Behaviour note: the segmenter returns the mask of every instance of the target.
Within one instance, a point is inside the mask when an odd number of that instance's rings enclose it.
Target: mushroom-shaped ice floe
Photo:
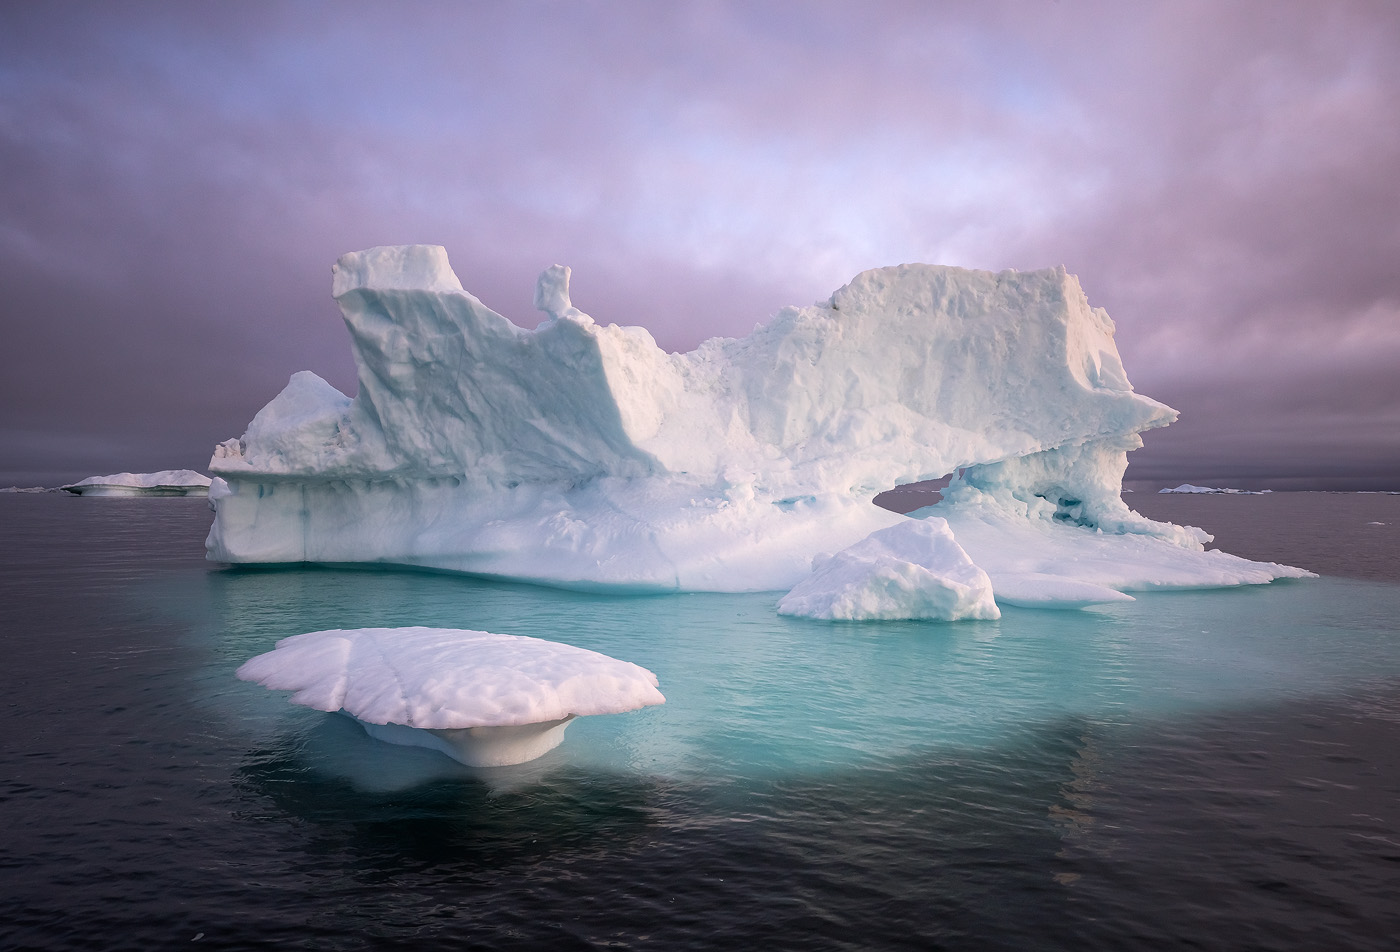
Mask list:
[[[237,669],[237,677],[275,689],[295,691],[290,702],[328,712],[342,712],[358,720],[371,736],[393,743],[437,749],[470,766],[504,766],[533,760],[561,743],[567,724],[576,716],[622,712],[664,703],[655,675],[645,668],[592,651],[547,640],[469,630],[416,627],[317,631],[280,640],[274,650],[253,658]]]

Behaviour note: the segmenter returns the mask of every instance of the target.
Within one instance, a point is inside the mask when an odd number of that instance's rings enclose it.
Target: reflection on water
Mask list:
[[[1101,766],[1101,757],[1098,740],[1088,724],[1078,738],[1079,744],[1069,764],[1071,779],[1060,788],[1061,801],[1050,805],[1050,816],[1060,829],[1064,845],[1056,854],[1057,858],[1064,860],[1071,858],[1074,851],[1086,849],[1096,821],[1094,815],[1095,793],[1100,785],[1098,776]],[[1080,873],[1060,869],[1053,875],[1060,885],[1072,885],[1081,878]]]
[[[421,749],[359,743],[366,735],[345,718],[323,718],[306,733],[281,738],[274,746],[250,750],[238,769],[235,783],[279,811],[329,830],[338,828],[350,839],[346,845],[376,869],[394,868],[406,861],[418,863],[448,860],[458,865],[511,866],[534,857],[595,848],[623,848],[625,839],[643,836],[655,824],[651,804],[657,798],[658,781],[639,775],[598,776],[580,773],[563,764],[553,764],[548,783],[541,782],[544,772],[503,777],[488,776]],[[369,775],[383,763],[383,748],[393,752],[395,773],[402,779],[413,773],[414,783],[381,786]]]

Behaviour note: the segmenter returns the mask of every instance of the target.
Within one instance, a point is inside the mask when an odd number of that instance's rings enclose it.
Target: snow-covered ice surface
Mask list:
[[[955,620],[966,618],[993,619],[1000,617],[988,574],[968,557],[943,519],[932,517],[920,520],[912,519],[880,531],[832,556],[818,557],[811,573],[779,602],[778,613],[835,620],[881,619],[922,619]]]
[[[290,702],[326,712],[342,712],[358,720],[372,736],[394,743],[438,749],[471,766],[501,766],[526,762],[557,746],[573,717],[624,712],[665,702],[653,673],[637,665],[582,648],[536,638],[454,629],[414,627],[317,631],[280,640],[274,650],[252,658],[237,670],[238,677],[274,689],[295,691]]]
[[[1083,604],[1121,596],[1117,586],[1242,584],[1294,573],[1267,564],[1222,561],[1203,552],[1205,533],[1141,518],[1119,496],[1128,451],[1141,445],[1139,431],[1173,422],[1175,410],[1133,392],[1113,341],[1113,324],[1062,268],[1020,273],[909,265],[866,271],[818,305],[785,309],[744,339],[710,339],[688,354],[666,354],[644,329],[597,324],[569,301],[567,268],[555,266],[541,275],[534,300],[547,317],[534,331],[517,327],[464,290],[438,246],[404,246],[346,254],[334,268],[333,292],[344,315],[359,372],[359,390],[352,400],[309,371],[298,373],[239,437],[215,448],[209,558],[231,562],[394,562],[579,588],[704,591],[786,591],[810,576],[814,560],[909,520],[871,505],[874,495],[895,485],[957,474],[937,509],[973,562],[987,570],[997,598],[1025,603]],[[1033,571],[987,540],[990,532],[1044,546]],[[1078,568],[1076,552],[1092,550],[1119,572]]]
[[[103,476],[93,476],[60,488],[76,494],[99,496],[194,496],[205,495],[209,490],[211,478],[190,470],[176,470],[151,473],[121,473]]]

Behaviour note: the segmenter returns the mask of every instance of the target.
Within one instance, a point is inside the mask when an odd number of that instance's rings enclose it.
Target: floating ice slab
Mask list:
[[[1000,617],[988,574],[972,562],[955,540],[945,520],[933,517],[922,520],[910,520],[877,532],[838,553],[815,560],[812,574],[794,587],[779,603],[778,613],[831,620],[908,619],[957,620],[967,618],[994,619]]]
[[[1097,603],[1131,600],[1130,591],[1224,587],[1264,583],[1280,578],[1314,577],[1314,573],[1281,564],[1254,562],[1216,550],[1205,551],[1180,545],[1175,540],[1142,533],[1113,532],[1064,520],[1028,517],[993,498],[963,487],[946,507],[942,505],[918,511],[915,515],[942,516],[972,560],[988,572],[997,603],[1029,607],[1075,608]]]
[[[663,352],[644,329],[598,324],[569,300],[569,269],[555,265],[540,277],[534,301],[547,317],[534,331],[517,327],[464,290],[438,246],[405,246],[346,254],[335,267],[332,290],[343,312],[360,377],[353,400],[309,372],[298,373],[241,436],[218,445],[210,469],[222,480],[210,499],[216,515],[207,543],[210,559],[231,562],[394,562],[572,587],[675,591],[787,591],[811,574],[814,555],[842,550],[907,519],[870,503],[890,486],[955,475],[939,511],[959,534],[952,512],[972,489],[1031,521],[1063,522],[1113,535],[1147,537],[1178,548],[1176,582],[1219,584],[1218,560],[1202,555],[1205,533],[1143,519],[1122,503],[1121,477],[1142,430],[1172,423],[1176,411],[1132,391],[1113,340],[1113,324],[1064,269],[998,273],[909,264],[864,272],[818,305],[785,309],[744,339],[713,339],[682,355]],[[1054,573],[1002,573],[1002,589],[1042,602],[1049,578],[1075,579],[1063,565]],[[1062,585],[1060,604],[1113,597],[1095,574],[1070,599]]]
[[[295,691],[290,702],[326,712],[342,712],[358,720],[371,735],[392,743],[437,749],[470,766],[506,766],[534,759],[561,743],[567,724],[575,717],[628,711],[665,702],[653,673],[642,667],[581,648],[540,639],[467,630],[416,627],[327,630],[284,638],[273,650],[249,660],[237,670],[238,677],[274,689]]]
[[[1230,488],[1212,488],[1185,483],[1173,488],[1164,488],[1159,490],[1159,494],[1172,494],[1176,493],[1185,494],[1269,494],[1271,490],[1261,490],[1255,491]]]
[[[190,470],[176,470],[151,473],[121,473],[104,476],[94,476],[60,488],[69,492],[81,495],[104,496],[199,496],[207,494],[211,482],[211,478]]]

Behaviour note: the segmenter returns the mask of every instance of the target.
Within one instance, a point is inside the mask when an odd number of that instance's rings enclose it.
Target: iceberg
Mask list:
[[[1128,509],[1119,494],[1129,451],[1141,445],[1140,431],[1174,422],[1175,410],[1133,391],[1113,340],[1114,325],[1064,269],[992,272],[916,264],[870,270],[811,307],[787,307],[744,339],[713,338],[689,353],[666,353],[643,328],[600,324],[571,304],[568,268],[557,265],[542,273],[533,298],[545,317],[536,329],[519,328],[465,290],[439,246],[373,248],[340,257],[332,281],[358,369],[358,391],[351,399],[311,372],[298,372],[238,437],[215,447],[208,556],[223,562],[387,562],[586,589],[634,591],[787,591],[809,579],[788,609],[860,614],[854,573],[866,550],[818,562],[830,584],[846,587],[848,609],[813,596],[813,557],[840,552],[911,518],[871,504],[875,495],[895,485],[947,479],[938,504],[913,516],[942,518],[965,554],[989,575],[994,595],[1017,603],[1078,605],[1125,597],[1119,588],[1246,584],[1301,571],[1204,553],[1205,532],[1146,519]],[[964,565],[943,554],[896,556],[911,587],[919,565],[935,588],[965,583]],[[932,590],[905,603],[920,612],[942,597]],[[1103,551],[1089,570],[1065,553]],[[1018,557],[1012,539],[1054,555]],[[877,614],[895,610],[876,597]]]
[[[569,723],[578,716],[619,713],[664,703],[655,675],[643,667],[582,648],[541,639],[468,630],[416,627],[392,629],[378,628],[318,631],[281,639],[272,651],[253,657],[236,671],[238,677],[273,689],[294,691],[290,703],[352,717],[372,736],[390,743],[436,749],[469,766],[507,766],[534,760],[559,744]]]
[[[103,496],[202,496],[208,494],[211,478],[191,470],[176,470],[142,474],[128,473],[89,477],[76,483],[62,486],[63,490],[80,495]]]
[[[1187,483],[1184,483],[1174,488],[1164,488],[1158,491],[1162,494],[1270,494],[1272,490],[1262,490],[1256,491],[1227,488],[1216,488],[1200,486]]]

